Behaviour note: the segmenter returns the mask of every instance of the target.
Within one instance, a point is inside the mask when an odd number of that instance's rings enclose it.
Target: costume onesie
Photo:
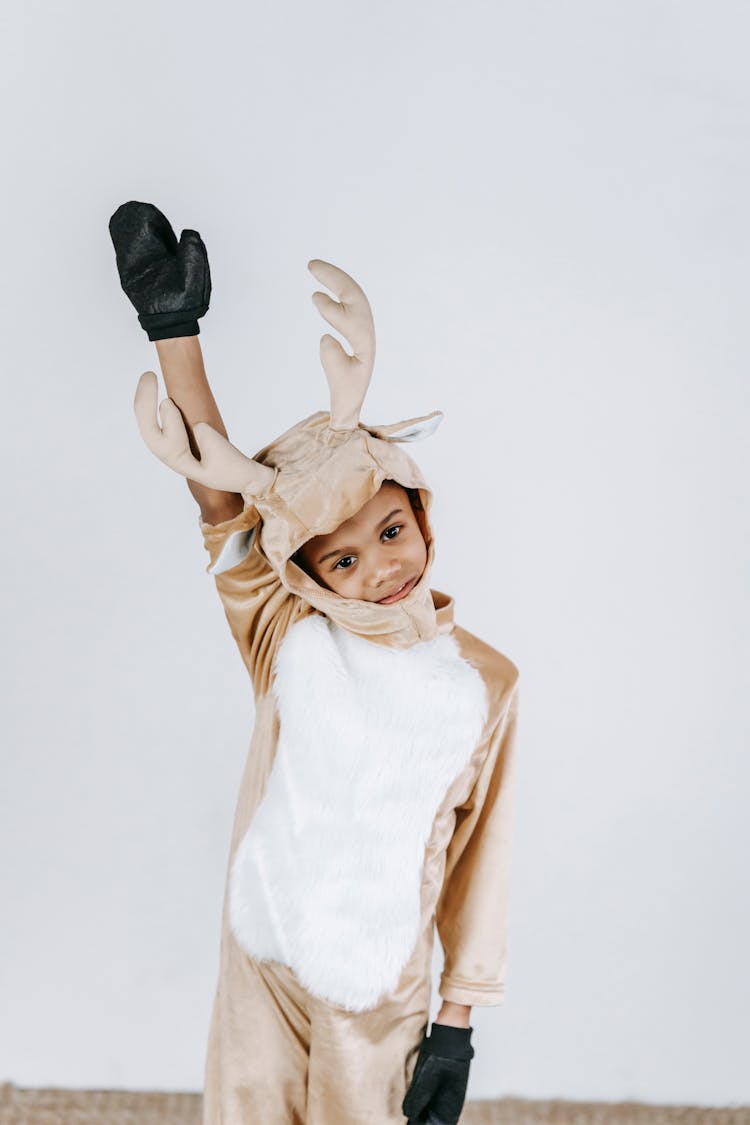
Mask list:
[[[162,403],[162,431],[155,423],[156,377],[147,371],[136,394],[136,412],[144,438],[156,455],[187,477],[243,495],[244,511],[222,524],[199,523],[216,587],[255,693],[255,721],[233,825],[222,923],[220,965],[206,1060],[203,1124],[403,1125],[402,1104],[429,1019],[434,923],[445,955],[439,991],[443,999],[471,1006],[503,1003],[518,671],[508,658],[455,623],[453,598],[428,586],[435,548],[430,516],[432,493],[402,445],[431,434],[443,418],[439,411],[385,427],[358,422],[372,368],[374,337],[369,306],[359,286],[336,266],[316,261],[315,275],[342,297],[344,312],[322,293],[319,309],[353,344],[351,358],[329,334],[320,344],[332,409],[308,416],[249,460],[204,422],[193,427],[201,462],[189,452],[180,413],[168,399]],[[345,598],[317,583],[291,558],[307,539],[332,532],[374,496],[386,478],[408,488],[428,553],[424,573],[406,597],[390,605]]]

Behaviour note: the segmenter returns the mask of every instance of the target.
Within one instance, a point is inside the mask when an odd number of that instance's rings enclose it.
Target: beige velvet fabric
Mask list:
[[[481,673],[490,705],[481,738],[450,786],[435,816],[422,867],[419,937],[395,989],[370,1010],[354,1012],[335,1006],[304,990],[288,965],[251,958],[239,947],[230,928],[228,886],[223,911],[219,976],[211,1023],[205,1073],[204,1125],[305,1121],[317,1125],[404,1122],[401,1103],[410,1082],[421,1037],[428,1025],[431,984],[431,958],[436,926],[445,957],[439,989],[444,999],[474,1006],[502,1004],[505,986],[507,918],[519,672],[507,657],[454,623],[454,599],[428,585],[435,549],[429,514],[433,497],[414,462],[395,443],[411,430],[406,422],[377,433],[361,425],[351,432],[332,431],[327,414],[320,412],[304,420],[254,457],[274,470],[273,480],[262,496],[245,497],[245,511],[220,525],[200,524],[220,600],[253,686],[257,713],[237,802],[228,868],[264,794],[279,738],[279,718],[273,692],[274,660],[287,631],[304,616],[320,612],[348,630],[375,643],[406,648],[448,632],[456,639],[462,657]],[[429,552],[420,580],[403,600],[386,606],[343,597],[322,587],[289,559],[310,536],[332,531],[372,497],[385,479],[394,479],[418,496],[416,515]]]
[[[312,413],[250,459],[204,421],[192,424],[200,456],[194,455],[179,408],[167,398],[161,405],[161,427],[155,419],[157,382],[153,371],[141,376],[134,403],[139,429],[150,450],[173,470],[207,487],[242,495],[244,511],[221,525],[200,524],[218,592],[254,690],[256,717],[233,825],[222,924],[220,966],[206,1061],[204,1125],[306,1122],[316,1125],[386,1125],[404,1120],[401,1108],[429,1014],[432,946],[436,927],[446,956],[439,990],[444,999],[473,1006],[501,1004],[504,994],[518,671],[506,656],[455,624],[453,598],[429,587],[436,548],[429,516],[433,497],[416,464],[401,447],[434,434],[443,417],[440,411],[386,425],[366,425],[358,421],[373,368],[375,339],[371,309],[362,288],[340,268],[315,258],[307,268],[341,300],[317,292],[312,299],[322,316],[351,343],[351,356],[330,333],[322,337],[320,354],[330,391],[331,410]],[[279,747],[275,660],[291,627],[313,613],[371,644],[406,650],[436,640],[440,643],[399,664],[400,714],[413,787],[407,788],[401,748],[381,720],[380,694],[374,711],[357,695],[356,723],[343,718],[342,737],[327,736],[321,722],[312,728],[339,750],[354,739],[363,756],[331,801],[332,782],[314,791],[322,829],[308,847],[331,840],[332,865],[319,869],[326,888],[341,850],[332,815],[351,819],[350,786],[371,784],[359,798],[381,830],[372,851],[386,855],[392,839],[404,843],[407,868],[396,866],[405,896],[394,909],[390,873],[371,900],[404,918],[410,903],[414,922],[384,978],[374,972],[369,948],[361,935],[374,932],[358,894],[360,853],[347,849],[354,866],[351,900],[341,900],[342,922],[367,922],[356,944],[370,973],[365,979],[345,944],[349,930],[330,925],[333,912],[323,909],[308,937],[309,914],[294,933],[305,949],[328,957],[332,944],[311,945],[325,925],[339,940],[338,958],[324,963],[336,977],[344,964],[368,986],[359,1004],[333,1004],[350,993],[322,988],[320,975],[308,975],[305,989],[288,964],[252,957],[239,946],[230,924],[232,864],[238,849],[268,790],[289,765]],[[291,558],[309,538],[330,533],[361,509],[389,478],[406,488],[428,551],[423,574],[404,598],[389,605],[343,597],[317,584]],[[259,904],[272,912],[273,886],[262,845],[248,854],[257,862],[259,893],[241,901],[248,911]],[[445,774],[436,771],[440,738],[466,710]],[[293,902],[303,902],[295,854],[269,848],[292,872],[285,885]],[[371,787],[387,775],[395,827],[380,814]],[[425,812],[414,846],[406,834],[392,835],[417,804]],[[451,666],[453,674],[409,678],[424,656]],[[307,720],[306,670],[310,656],[294,671],[304,728]],[[358,663],[358,686],[371,684],[373,651],[366,645],[368,664]],[[320,762],[297,736],[298,765]],[[339,664],[319,685],[321,691],[352,670]],[[439,782],[432,791],[422,781],[422,762]],[[285,709],[282,751],[294,723]],[[246,948],[289,951],[290,945],[251,945]],[[352,843],[368,845],[359,821]],[[455,772],[441,803],[432,816],[445,780]],[[397,750],[387,767],[380,746]],[[309,722],[315,724],[315,699],[309,699]],[[412,934],[417,934],[411,954],[402,964]],[[381,697],[394,703],[396,692],[385,689]],[[316,652],[323,636],[313,628]],[[304,872],[304,889],[316,885]],[[378,664],[395,665],[388,653]]]
[[[439,990],[444,999],[472,1005],[501,1004],[504,994],[518,672],[506,657],[454,623],[454,598],[427,588],[435,633],[452,631],[465,658],[482,673],[490,697],[489,719],[467,767],[454,779],[436,816],[425,854],[422,883],[420,937],[395,991],[370,1012],[348,1013],[317,999],[300,987],[290,969],[278,963],[259,963],[239,949],[229,928],[226,898],[223,914],[220,967],[206,1062],[204,1125],[239,1125],[256,1120],[317,1122],[321,1125],[352,1125],[356,1122],[404,1122],[400,1106],[410,1082],[419,1042],[428,1022],[435,922],[446,957]],[[248,757],[240,788],[231,843],[229,865],[264,792],[278,737],[278,716],[270,687],[274,656],[288,628],[302,616],[317,610],[285,586],[266,560],[257,532],[245,559],[214,578],[232,632],[255,688],[256,716]],[[230,535],[259,526],[259,512],[250,506],[236,518],[218,526],[200,524],[213,565]],[[315,585],[314,598],[329,595],[337,600],[335,619],[355,630],[371,627],[377,615],[367,617],[361,604],[323,590],[299,570],[295,583]],[[406,600],[373,609],[389,611],[394,633],[380,632],[372,640],[411,635]]]

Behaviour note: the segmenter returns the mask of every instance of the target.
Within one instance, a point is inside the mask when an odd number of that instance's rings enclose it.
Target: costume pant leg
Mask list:
[[[411,1081],[423,1035],[428,1028],[431,986],[431,942],[425,933],[418,949],[403,973],[397,989],[368,1012],[353,1013],[310,997],[311,1032],[306,1125],[406,1125],[401,1105]]]
[[[230,937],[214,1005],[207,1052],[203,1106],[203,1125],[302,1125],[306,1122],[307,1076],[310,1041],[310,1021],[306,994],[289,968],[276,962],[259,962],[247,956]]]
[[[429,1022],[433,929],[431,923],[424,930],[395,990],[370,1010],[353,1013],[309,994],[289,967],[277,962],[260,962],[246,955],[229,934],[225,938],[220,978],[212,1016],[206,1064],[202,1125],[355,1125],[406,1125],[401,1105],[412,1078],[420,1044]]]

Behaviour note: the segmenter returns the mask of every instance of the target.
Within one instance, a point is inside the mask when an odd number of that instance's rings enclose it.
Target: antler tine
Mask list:
[[[312,300],[319,312],[350,344],[353,353],[350,357],[337,339],[329,334],[322,335],[320,345],[320,356],[330,389],[330,429],[351,430],[357,427],[361,408],[365,398],[372,373],[375,355],[375,332],[371,308],[364,292],[354,279],[333,264],[315,258],[308,263],[308,268],[315,278],[336,294],[340,303],[333,300],[325,293],[318,291],[312,295]]]
[[[156,373],[147,370],[140,377],[135,395],[134,406],[138,427],[147,446],[156,457],[182,476],[214,489],[241,493],[245,499],[259,498],[269,488],[275,478],[275,470],[247,457],[206,422],[195,423],[193,431],[201,456],[201,461],[193,456],[183,418],[176,404],[169,398],[164,399],[159,406],[161,428],[156,419],[158,389]]]

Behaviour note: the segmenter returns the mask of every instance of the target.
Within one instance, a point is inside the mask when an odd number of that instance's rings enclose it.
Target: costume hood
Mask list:
[[[160,403],[161,428],[156,422],[157,382],[155,372],[145,372],[139,382],[134,405],[141,434],[154,455],[182,475],[214,489],[241,493],[246,507],[253,507],[260,517],[258,547],[285,588],[347,631],[396,648],[432,639],[452,623],[452,599],[428,586],[435,550],[429,515],[433,497],[413,459],[399,446],[431,435],[444,418],[440,411],[388,425],[365,425],[358,420],[374,365],[375,337],[370,305],[360,286],[340,268],[317,259],[308,266],[315,277],[340,297],[340,303],[317,291],[312,299],[322,316],[348,340],[354,353],[350,356],[330,333],[321,338],[320,355],[330,390],[330,412],[314,412],[249,459],[206,422],[195,423],[193,431],[201,459],[194,458],[180,411],[170,398]],[[422,576],[405,598],[389,605],[344,597],[322,586],[293,561],[292,556],[309,538],[332,532],[373,497],[385,479],[394,480],[420,499],[412,505],[428,551]]]

